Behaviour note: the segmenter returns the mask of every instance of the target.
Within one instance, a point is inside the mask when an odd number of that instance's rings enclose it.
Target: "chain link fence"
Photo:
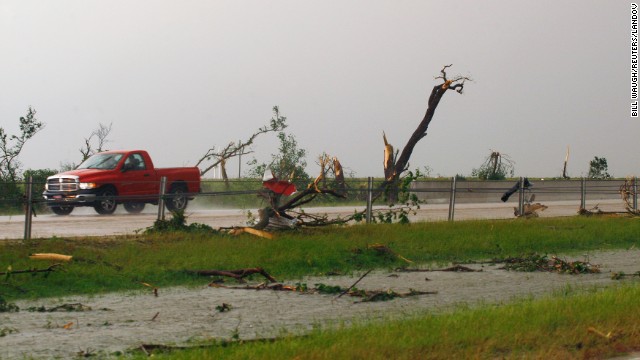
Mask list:
[[[456,205],[473,204],[494,204],[503,203],[505,193],[518,187],[506,201],[521,209],[525,202],[557,202],[561,201],[575,203],[582,210],[591,202],[619,200],[619,205],[616,210],[623,211],[626,207],[637,211],[637,178],[625,180],[594,180],[588,179],[566,180],[531,180],[526,187],[522,178],[518,180],[490,181],[452,179],[420,180],[412,182],[408,190],[412,194],[423,204],[448,206],[448,220],[454,220]],[[267,206],[264,197],[259,196],[259,192],[262,188],[262,180],[241,179],[227,180],[201,180],[201,192],[186,194],[193,199],[189,207],[201,209],[258,209]],[[0,215],[10,215],[25,214],[25,239],[30,238],[31,218],[34,214],[51,214],[42,195],[47,177],[37,178],[32,176],[29,180],[19,183],[0,183]],[[372,195],[380,186],[382,179],[366,178],[368,179],[347,179],[343,198],[328,196],[319,196],[308,207],[339,207],[350,206],[370,209],[376,205],[385,205],[383,197],[379,197],[374,204]],[[157,185],[160,190],[158,194],[146,195],[142,201],[162,204],[173,195],[162,190],[163,186]],[[116,196],[109,198],[119,203],[124,203],[141,200],[140,196]],[[164,206],[158,206],[158,218],[164,218]],[[298,189],[305,188],[308,184],[297,184]]]

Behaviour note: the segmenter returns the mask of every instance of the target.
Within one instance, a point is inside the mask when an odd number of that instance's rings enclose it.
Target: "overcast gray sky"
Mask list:
[[[316,175],[315,157],[323,152],[333,155],[358,176],[382,176],[382,131],[396,148],[402,148],[425,113],[427,97],[443,64],[454,64],[448,74],[473,77],[462,95],[449,91],[441,102],[426,137],[415,148],[410,168],[431,167],[435,176],[469,175],[494,149],[514,159],[517,176],[560,176],[567,145],[571,148],[569,175],[585,175],[594,156],[606,157],[612,176],[640,175],[638,146],[640,119],[630,117],[630,1],[497,1],[344,1],[321,1],[109,0],[1,0],[0,5],[0,125],[11,134],[18,132],[18,119],[32,106],[47,127],[28,142],[20,158],[24,169],[58,168],[62,162],[78,162],[83,141],[100,123],[113,124],[109,149],[141,148],[149,151],[159,167],[193,165],[209,147],[243,139],[270,120],[275,104],[288,119],[289,131],[308,152],[309,174]],[[274,135],[260,137],[254,147],[258,160],[265,160],[278,149]],[[228,171],[236,177],[238,161],[231,161]]]

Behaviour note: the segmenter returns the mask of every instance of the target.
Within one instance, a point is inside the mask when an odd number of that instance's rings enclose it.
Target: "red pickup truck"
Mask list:
[[[151,159],[147,152],[142,150],[130,150],[128,151],[109,151],[96,154],[87,159],[74,170],[61,173],[48,177],[43,195],[49,208],[57,215],[69,215],[75,206],[91,206],[100,214],[113,214],[118,204],[122,204],[128,213],[140,213],[147,203],[158,204],[161,178],[166,176],[166,206],[171,211],[184,210],[189,202],[200,190],[200,173],[198,167],[166,168],[155,168]]]

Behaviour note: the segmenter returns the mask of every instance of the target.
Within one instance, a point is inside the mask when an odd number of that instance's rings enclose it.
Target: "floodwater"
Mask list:
[[[329,327],[333,324],[367,320],[399,318],[421,313],[438,312],[460,305],[491,304],[509,302],[517,298],[542,296],[569,286],[573,289],[614,286],[621,282],[610,279],[612,272],[634,273],[639,270],[640,250],[593,252],[569,260],[587,261],[601,266],[602,274],[573,275],[550,273],[525,273],[502,270],[495,266],[473,264],[468,266],[482,272],[423,272],[403,273],[379,271],[368,274],[356,285],[360,290],[392,290],[399,293],[407,292],[411,289],[438,293],[396,299],[383,302],[361,302],[356,298],[345,296],[338,298],[334,295],[305,294],[267,290],[250,290],[208,287],[208,279],[203,279],[203,285],[195,288],[160,288],[156,297],[150,289],[141,285],[140,291],[92,296],[77,296],[16,302],[21,310],[15,313],[0,313],[0,327],[6,334],[0,338],[0,358],[71,358],[79,354],[96,354],[102,356],[137,348],[143,344],[188,345],[201,340],[230,339],[236,335],[241,339],[269,338],[289,334],[304,334],[315,326]],[[354,283],[362,274],[347,276],[304,278],[289,283],[304,282],[311,288],[318,283],[347,287]],[[48,309],[65,304],[78,304],[92,308],[77,312],[29,312],[27,308],[44,306]],[[218,312],[215,307],[229,304],[230,311]]]

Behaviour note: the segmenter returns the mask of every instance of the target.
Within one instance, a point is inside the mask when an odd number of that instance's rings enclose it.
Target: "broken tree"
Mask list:
[[[354,214],[344,218],[330,219],[326,216],[308,214],[302,211],[295,211],[301,206],[307,204],[315,199],[320,195],[326,195],[345,199],[346,187],[342,167],[337,158],[324,154],[319,158],[320,175],[303,190],[297,192],[286,198],[280,193],[265,185],[265,188],[261,194],[268,200],[269,206],[261,210],[259,222],[253,227],[260,230],[275,225],[291,227],[300,226],[320,226],[336,224],[343,224],[355,219],[362,219],[364,212]],[[461,76],[449,78],[446,71],[452,65],[445,65],[440,71],[440,76],[435,77],[442,82],[433,87],[427,103],[427,110],[422,120],[409,139],[401,152],[394,153],[393,147],[382,134],[385,142],[385,179],[379,187],[374,196],[375,199],[386,192],[392,194],[397,193],[397,189],[401,179],[409,167],[409,161],[415,147],[420,140],[426,136],[428,127],[432,120],[436,109],[445,93],[450,89],[462,94],[465,82],[470,78]],[[328,184],[327,177],[331,172],[335,178],[332,184]],[[278,182],[289,181],[279,177]],[[390,201],[394,203],[397,199],[391,197]]]
[[[450,89],[462,94],[465,82],[471,78],[460,76],[449,78],[446,71],[452,64],[443,66],[440,72],[441,76],[435,77],[443,82],[433,87],[427,103],[427,110],[422,120],[411,136],[398,156],[393,153],[393,148],[387,141],[386,136],[384,136],[385,144],[385,179],[379,189],[386,190],[397,188],[400,178],[409,168],[409,161],[415,147],[419,141],[427,135],[427,130],[433,118],[436,109],[445,93]],[[391,194],[390,203],[395,202],[395,197]],[[389,193],[394,195],[394,190]]]
[[[215,167],[220,166],[222,179],[227,183],[228,179],[226,169],[226,161],[234,157],[252,153],[253,151],[249,150],[251,146],[257,137],[262,134],[281,131],[287,127],[286,118],[280,115],[278,106],[273,106],[273,116],[270,120],[269,125],[260,128],[245,141],[231,142],[224,148],[216,150],[215,147],[210,148],[198,161],[195,166],[199,167],[209,160],[213,162],[200,170],[201,176],[205,174]]]

